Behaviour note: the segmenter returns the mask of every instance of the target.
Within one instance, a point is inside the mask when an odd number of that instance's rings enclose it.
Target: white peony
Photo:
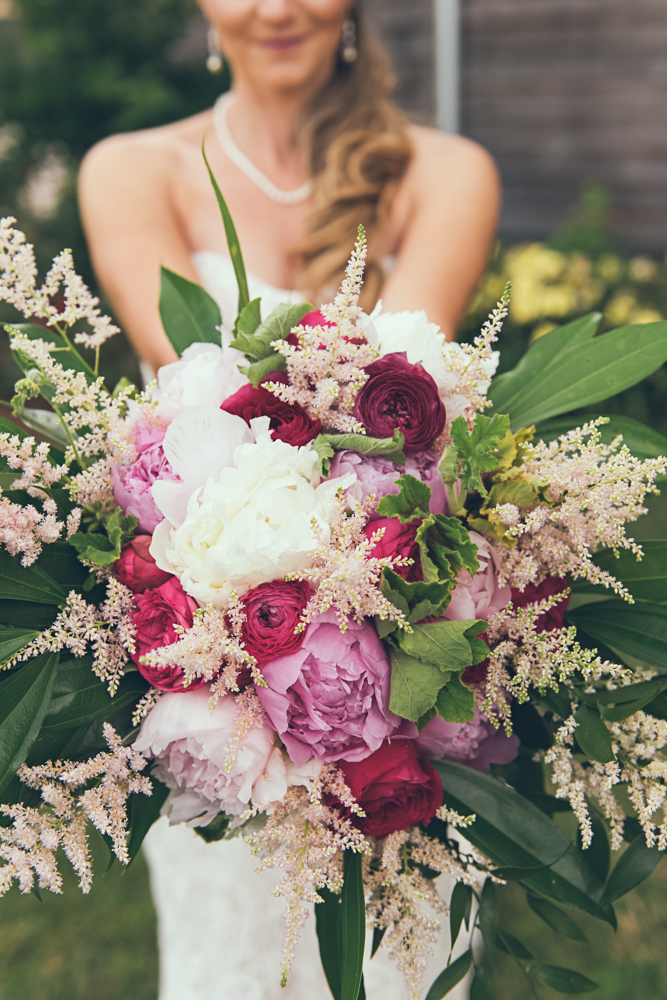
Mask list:
[[[157,376],[158,386],[152,397],[159,400],[159,412],[171,417],[185,408],[206,405],[220,406],[223,401],[248,382],[248,378],[239,372],[238,363],[245,363],[244,354],[232,348],[208,343],[194,343],[184,351],[180,360],[161,367]]]
[[[205,484],[190,495],[184,512],[181,507],[180,484],[162,484],[154,490],[155,501],[167,518],[156,528],[150,550],[159,567],[178,576],[185,591],[203,605],[225,608],[233,591],[242,594],[251,588],[304,568],[311,554],[319,544],[311,522],[316,523],[324,541],[329,539],[329,522],[333,513],[337,490],[353,484],[353,475],[322,481],[318,471],[319,458],[311,447],[296,448],[284,442],[271,440],[267,418],[258,418],[250,423],[255,442],[238,444],[233,453],[233,463],[209,476]]]

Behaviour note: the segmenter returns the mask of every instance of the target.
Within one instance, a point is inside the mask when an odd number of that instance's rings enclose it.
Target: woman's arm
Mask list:
[[[157,308],[159,291],[161,263],[193,281],[198,281],[184,236],[180,230],[174,212],[170,211],[171,195],[168,180],[178,153],[168,142],[156,142],[140,136],[120,136],[104,141],[93,148],[84,159],[79,180],[79,194],[81,213],[94,268],[103,289],[138,355],[155,369],[177,358],[164,333]]]
[[[404,220],[396,265],[384,287],[382,295],[384,310],[391,311],[424,309],[431,321],[437,323],[450,339],[454,338],[459,320],[469,298],[485,269],[498,221],[501,191],[497,170],[491,157],[474,142],[423,128],[413,128],[415,153],[396,200],[395,210]]]

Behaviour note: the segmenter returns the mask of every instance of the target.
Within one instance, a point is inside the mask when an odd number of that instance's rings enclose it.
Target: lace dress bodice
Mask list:
[[[321,968],[313,915],[306,921],[286,989],[280,987],[281,958],[284,935],[283,900],[272,894],[282,875],[276,871],[256,873],[257,860],[242,839],[206,844],[194,831],[182,825],[170,827],[164,817],[150,831],[144,844],[158,920],[158,939],[160,955],[160,1000],[329,1000],[330,993]],[[238,292],[231,259],[213,251],[199,251],[192,258],[203,286],[219,304],[225,326],[231,327],[237,311]],[[404,980],[382,948],[371,962],[369,933],[364,971],[367,1000],[408,1000]],[[263,319],[279,304],[303,301],[302,293],[276,288],[248,273],[250,299],[260,296]],[[449,951],[447,920],[440,920],[445,926],[424,978],[424,995],[445,964]],[[440,876],[441,894],[448,900],[453,884],[448,877]],[[449,995],[454,1000],[461,1000],[469,994],[466,982]],[[462,941],[454,954],[466,949]]]

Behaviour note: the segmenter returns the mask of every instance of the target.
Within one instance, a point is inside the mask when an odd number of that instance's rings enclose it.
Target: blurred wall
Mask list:
[[[435,48],[433,28],[433,0],[364,0],[364,7],[391,57],[397,75],[396,100],[413,120],[426,124],[433,124],[435,119]]]

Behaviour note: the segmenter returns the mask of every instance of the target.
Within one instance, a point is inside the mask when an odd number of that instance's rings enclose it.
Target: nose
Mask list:
[[[256,7],[256,13],[260,18],[273,24],[282,24],[289,21],[295,16],[298,4],[293,0],[258,0]]]

